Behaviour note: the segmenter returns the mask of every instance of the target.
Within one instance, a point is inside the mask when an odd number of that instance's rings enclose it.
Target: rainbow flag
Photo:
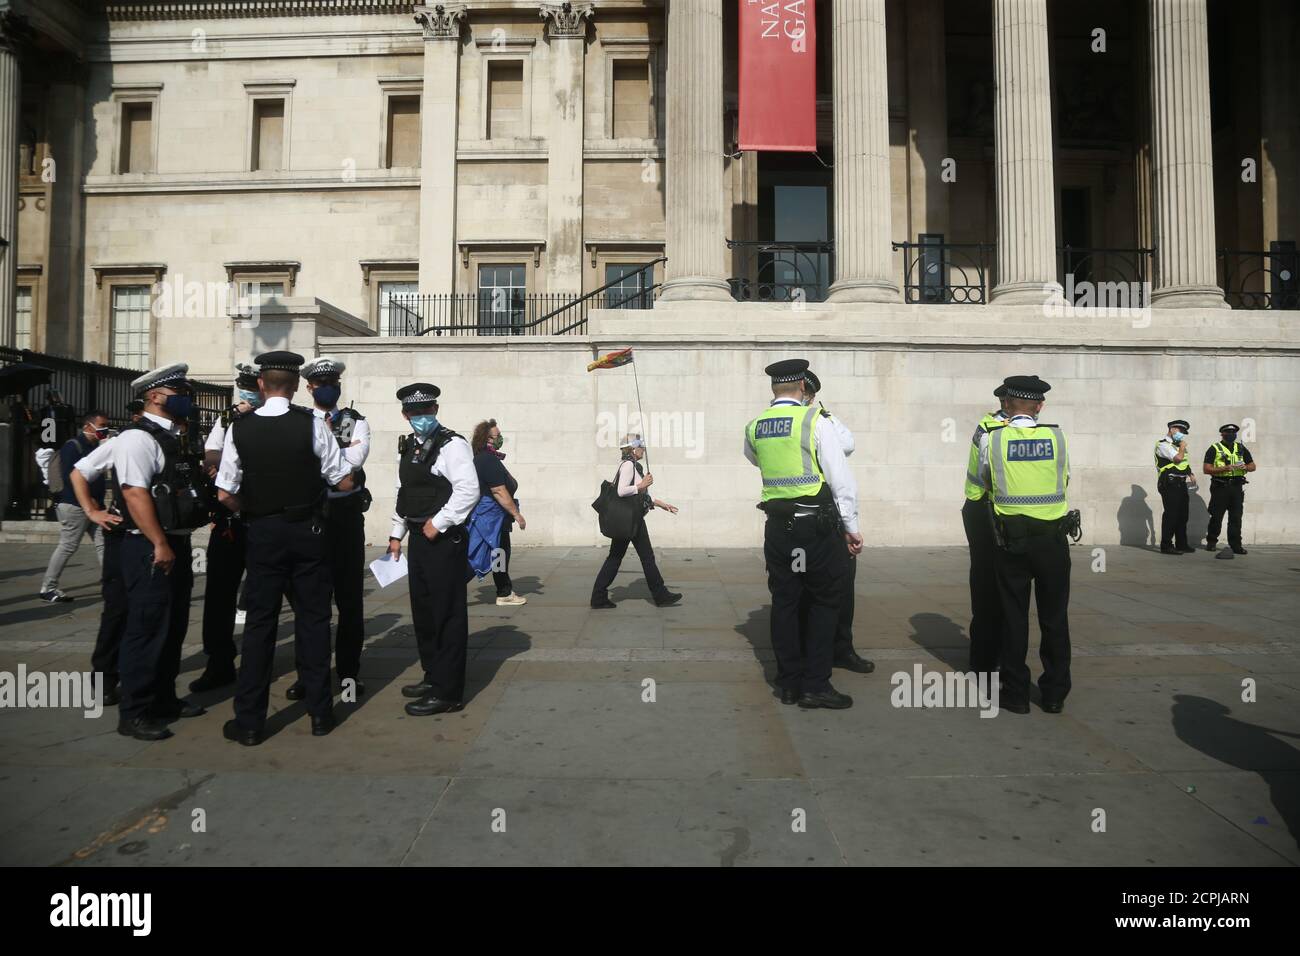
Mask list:
[[[588,364],[586,371],[590,372],[599,369],[607,369],[616,368],[633,362],[632,347],[609,353]]]

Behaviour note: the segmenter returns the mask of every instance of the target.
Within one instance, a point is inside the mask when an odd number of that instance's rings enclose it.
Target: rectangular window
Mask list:
[[[521,136],[523,131],[524,73],[523,62],[514,60],[493,60],[488,62],[488,139],[507,139]]]
[[[249,298],[255,296],[260,300],[264,301],[270,297],[285,295],[285,284],[281,281],[263,281],[253,279],[249,280],[238,280],[238,294],[241,299]]]
[[[610,263],[605,266],[605,284],[613,283],[604,294],[604,308],[617,309],[643,309],[652,307],[650,296],[646,290],[652,281],[652,272],[648,266],[634,263]]]
[[[148,369],[150,365],[150,287],[146,285],[121,285],[112,288],[112,323],[110,360],[113,365],[129,369]]]
[[[420,97],[397,97],[389,97],[386,164],[388,168],[413,168],[420,166]]]
[[[481,330],[490,329],[496,330],[494,334],[509,334],[509,330],[521,326],[525,318],[526,266],[522,264],[503,264],[499,265],[483,265],[479,266],[478,299],[479,325]]]
[[[418,304],[412,297],[418,295],[418,281],[385,281],[379,283],[378,301],[379,307],[379,320],[378,331],[381,336],[415,334],[419,327]]]
[[[259,99],[254,102],[252,141],[252,170],[257,171],[276,171],[284,168],[284,129],[285,103],[283,99]]]
[[[121,119],[119,169],[120,173],[153,173],[153,105],[148,102],[129,102],[122,104]]]
[[[15,349],[32,349],[32,319],[33,305],[32,286],[17,286],[15,304],[16,326]]]
[[[655,135],[653,106],[648,62],[643,60],[615,60],[612,65],[613,94],[612,99],[612,134],[615,139],[652,139]]]

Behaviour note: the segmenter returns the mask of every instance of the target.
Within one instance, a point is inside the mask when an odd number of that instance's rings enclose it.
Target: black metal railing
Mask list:
[[[982,304],[987,303],[991,269],[995,250],[993,243],[951,243],[936,241],[891,243],[893,249],[904,253],[904,302],[928,304]]]
[[[834,242],[789,242],[734,240],[727,239],[727,248],[733,252],[734,276],[728,280],[732,295],[737,301],[780,302],[824,302],[834,279]]]
[[[1145,308],[1149,303],[1151,261],[1155,250],[1148,248],[1073,247],[1068,245],[1057,249],[1059,276],[1066,301],[1078,307]]]
[[[1219,250],[1217,255],[1219,284],[1229,305],[1234,309],[1251,310],[1264,309],[1293,310],[1300,309],[1300,252],[1292,248],[1276,247],[1269,251]]]
[[[49,493],[35,455],[39,449],[57,449],[79,432],[82,416],[95,408],[105,412],[113,428],[121,428],[130,421],[127,404],[135,397],[129,384],[144,372],[0,346],[0,367],[22,362],[50,369],[49,383],[31,386],[19,394],[0,396],[5,400],[12,431],[11,485],[8,500],[3,503],[5,517],[12,519],[44,518],[50,506]],[[195,381],[195,408],[188,426],[204,437],[232,399],[232,388]]]
[[[595,309],[651,309],[659,296],[660,285],[654,281],[655,267],[667,261],[665,257],[659,257],[636,270],[580,296],[557,294],[526,294],[522,291],[499,288],[480,292],[438,295],[396,295],[389,299],[389,335],[486,336],[584,334],[587,328],[589,313]]]

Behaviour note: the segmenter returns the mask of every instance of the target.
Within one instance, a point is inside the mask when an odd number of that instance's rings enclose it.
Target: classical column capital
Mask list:
[[[20,50],[33,36],[33,32],[26,18],[11,11],[0,12],[0,51],[18,54]]]
[[[414,18],[423,28],[425,40],[460,40],[461,24],[467,13],[467,6],[463,1],[415,7]]]
[[[591,0],[579,0],[575,2],[564,0],[564,2],[541,2],[539,9],[539,16],[546,21],[548,35],[552,38],[584,38],[586,31],[585,21],[592,18],[595,12],[595,3]]]

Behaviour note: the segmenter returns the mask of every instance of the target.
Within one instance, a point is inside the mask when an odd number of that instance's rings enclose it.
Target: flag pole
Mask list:
[[[636,363],[634,357],[631,363],[633,367],[634,381],[637,396],[639,417],[642,434],[643,448],[645,452],[646,470],[649,474],[650,467],[648,451],[648,447],[645,443],[646,437],[646,427],[639,389],[639,380],[636,373]]]

